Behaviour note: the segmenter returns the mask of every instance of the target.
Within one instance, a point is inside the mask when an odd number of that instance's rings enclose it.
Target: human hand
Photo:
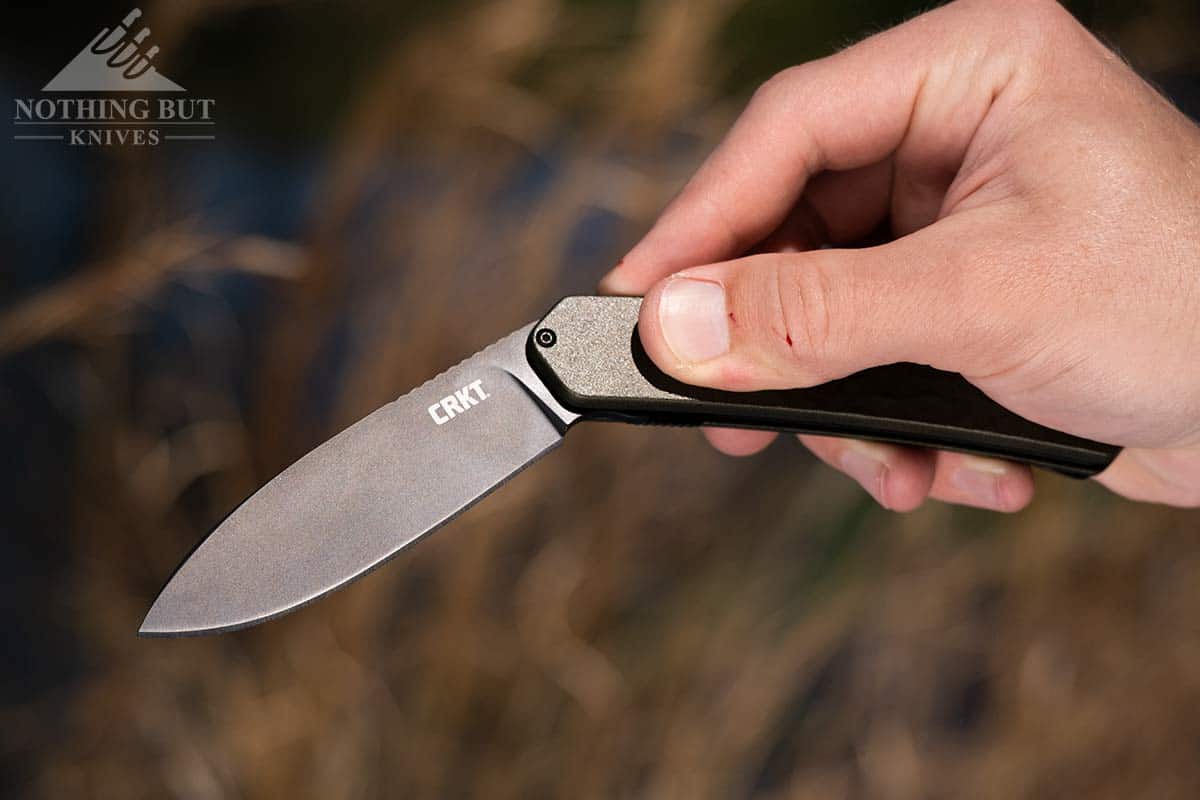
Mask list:
[[[997,402],[1040,424],[1127,448],[1097,480],[1126,497],[1185,506],[1200,506],[1200,131],[1056,4],[1045,0],[961,0],[877,35],[831,57],[785,70],[762,86],[724,140],[644,237],[600,285],[608,294],[645,294],[639,325],[644,348],[662,370],[687,383],[738,391],[815,385],[876,365],[909,360],[960,373]],[[819,458],[853,476],[885,507],[909,511],[928,497],[999,510],[1019,510],[1034,494],[1031,471],[1022,465],[958,454],[804,435],[801,439]],[[770,433],[711,429],[705,433],[717,448],[732,454],[756,453],[774,438]],[[857,249],[817,249],[859,240],[887,219],[896,238],[886,245]]]

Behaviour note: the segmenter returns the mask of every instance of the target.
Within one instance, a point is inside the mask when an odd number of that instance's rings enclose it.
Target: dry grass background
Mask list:
[[[932,504],[908,517],[884,513],[788,441],[749,461],[723,459],[687,430],[587,426],[572,432],[558,451],[385,569],[299,613],[235,635],[180,641],[137,641],[132,634],[159,585],[194,541],[245,495],[315,443],[482,345],[537,316],[564,290],[585,291],[670,196],[737,112],[738,102],[715,92],[713,49],[737,2],[653,0],[628,10],[622,47],[605,8],[547,0],[513,0],[460,6],[396,40],[360,83],[324,162],[306,234],[300,242],[215,235],[201,216],[180,221],[172,183],[151,154],[120,154],[111,254],[0,317],[0,352],[55,338],[73,341],[92,380],[71,502],[73,567],[59,602],[70,605],[82,677],[52,695],[0,709],[0,748],[30,765],[29,797],[811,797],[1200,797],[1200,514],[1123,503],[1092,486],[1040,474],[1038,502],[1009,518]],[[255,341],[248,405],[202,374],[146,372],[131,341],[142,315],[173,284],[208,292],[230,270],[258,276],[274,299]],[[181,41],[213,6],[182,2],[155,7],[158,40]],[[617,225],[612,240],[563,272],[582,220],[599,215]],[[515,174],[555,152],[537,196],[497,208]],[[425,177],[400,191],[380,189],[380,176],[418,152]],[[190,332],[199,350],[220,318]]]

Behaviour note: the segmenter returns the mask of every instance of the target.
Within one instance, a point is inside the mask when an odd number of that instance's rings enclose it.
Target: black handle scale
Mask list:
[[[559,402],[588,419],[671,425],[719,425],[860,438],[979,454],[1032,464],[1075,477],[1089,477],[1107,468],[1121,448],[1069,435],[1031,422],[998,405],[960,375],[908,363],[873,368],[813,388],[754,392],[727,392],[683,384],[661,372],[645,354],[635,329],[641,298],[610,297],[565,297],[534,327],[527,345],[529,361]]]

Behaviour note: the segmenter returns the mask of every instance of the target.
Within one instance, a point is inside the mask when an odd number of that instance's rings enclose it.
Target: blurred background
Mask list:
[[[759,81],[913,15],[925,4],[892,0],[516,0],[435,4],[142,0],[160,71],[199,97],[215,98],[216,140],[167,142],[155,147],[83,147],[3,139],[0,209],[0,795],[16,797],[344,798],[729,797],[1200,797],[1200,514],[1126,503],[1089,484],[1038,474],[1039,499],[1024,513],[1004,516],[931,504],[905,517],[884,512],[789,440],[745,461],[718,456],[692,430],[582,426],[553,455],[379,572],[295,614],[237,634],[186,640],[137,640],[135,632],[158,589],[194,543],[253,489],[330,434],[544,311],[561,294],[590,292],[719,138]],[[1071,4],[1072,10],[1187,110],[1200,110],[1200,11],[1193,0]],[[105,0],[65,8],[8,5],[0,40],[0,96],[32,98],[77,50],[134,6]]]

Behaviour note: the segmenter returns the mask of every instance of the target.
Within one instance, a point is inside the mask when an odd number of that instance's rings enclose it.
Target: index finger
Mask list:
[[[943,8],[873,37],[835,55],[783,71],[761,86],[733,127],[640,242],[602,282],[603,290],[616,294],[641,294],[660,279],[680,269],[738,257],[773,231],[796,204],[811,177],[824,170],[850,170],[880,162],[898,149],[906,136],[926,76],[937,58],[930,45],[951,38],[938,35],[959,8]]]

